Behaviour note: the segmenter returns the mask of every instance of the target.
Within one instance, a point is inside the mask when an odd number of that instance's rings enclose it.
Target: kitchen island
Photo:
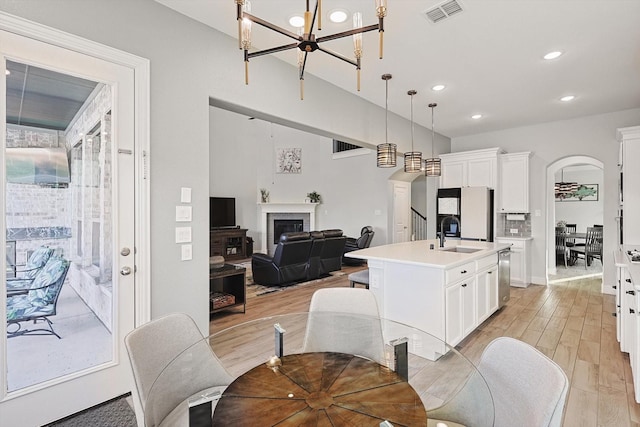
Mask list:
[[[369,267],[369,289],[375,294],[381,317],[405,324],[428,333],[452,346],[456,345],[499,308],[498,279],[498,251],[510,248],[508,244],[486,242],[451,240],[447,241],[444,248],[438,248],[439,240],[424,240],[372,247],[348,253],[344,256],[366,259]],[[410,351],[432,360],[436,359],[447,351],[443,348],[412,348]]]

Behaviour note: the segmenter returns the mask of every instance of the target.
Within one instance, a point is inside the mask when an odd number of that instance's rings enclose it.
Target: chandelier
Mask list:
[[[317,50],[355,66],[357,74],[357,90],[360,91],[360,78],[361,60],[363,52],[362,47],[362,34],[369,31],[378,30],[379,34],[379,59],[383,58],[383,39],[384,29],[383,22],[387,12],[387,0],[376,0],[376,14],[378,18],[378,24],[362,27],[362,15],[358,12],[353,14],[353,28],[354,29],[317,38],[314,32],[317,17],[317,28],[320,32],[322,25],[321,17],[322,11],[322,0],[317,0],[313,13],[310,9],[310,1],[306,0],[306,10],[304,14],[304,26],[301,34],[297,34],[255,16],[251,14],[251,4],[249,0],[234,0],[237,7],[238,32],[239,48],[244,51],[245,76],[245,84],[248,84],[248,62],[252,58],[297,48],[299,49],[298,61],[300,85],[300,98],[304,100],[304,75],[308,54]],[[295,42],[258,51],[250,52],[251,46],[251,23],[257,24],[295,40]],[[355,60],[320,46],[324,42],[344,38],[353,35],[354,51]]]
[[[564,168],[561,171],[561,182],[556,182],[554,186],[554,192],[556,198],[564,198],[568,195],[573,193],[577,191],[580,185],[576,182],[564,182]]]

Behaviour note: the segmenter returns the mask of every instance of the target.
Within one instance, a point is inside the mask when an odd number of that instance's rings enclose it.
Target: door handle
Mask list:
[[[130,267],[126,266],[120,270],[120,274],[123,276],[125,276],[130,275],[132,271]]]

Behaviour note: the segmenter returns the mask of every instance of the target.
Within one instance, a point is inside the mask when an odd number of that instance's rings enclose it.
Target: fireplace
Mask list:
[[[274,238],[277,243],[279,237],[276,239],[273,226],[275,220],[303,220],[303,227],[301,231],[310,231],[316,229],[315,218],[315,213],[318,203],[258,203],[259,213],[260,213],[258,227],[260,234],[259,246],[260,248],[259,252],[272,255],[277,244],[273,244]]]
[[[273,224],[274,229],[273,238],[273,243],[277,244],[282,233],[293,232],[300,232],[304,231],[304,219],[274,219]]]

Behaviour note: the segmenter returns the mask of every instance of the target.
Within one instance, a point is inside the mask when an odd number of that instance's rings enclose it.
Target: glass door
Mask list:
[[[3,371],[0,378],[3,385],[0,418],[10,425],[41,425],[130,391],[129,367],[123,347],[123,336],[134,327],[133,234],[134,212],[133,111],[133,73],[131,69],[41,42],[0,31],[0,46],[5,73],[3,140],[2,155],[4,236],[6,242],[15,244],[15,257],[6,256],[8,274],[0,282],[5,303],[0,312],[6,319],[6,329],[2,329]],[[24,411],[47,400],[46,411]]]

